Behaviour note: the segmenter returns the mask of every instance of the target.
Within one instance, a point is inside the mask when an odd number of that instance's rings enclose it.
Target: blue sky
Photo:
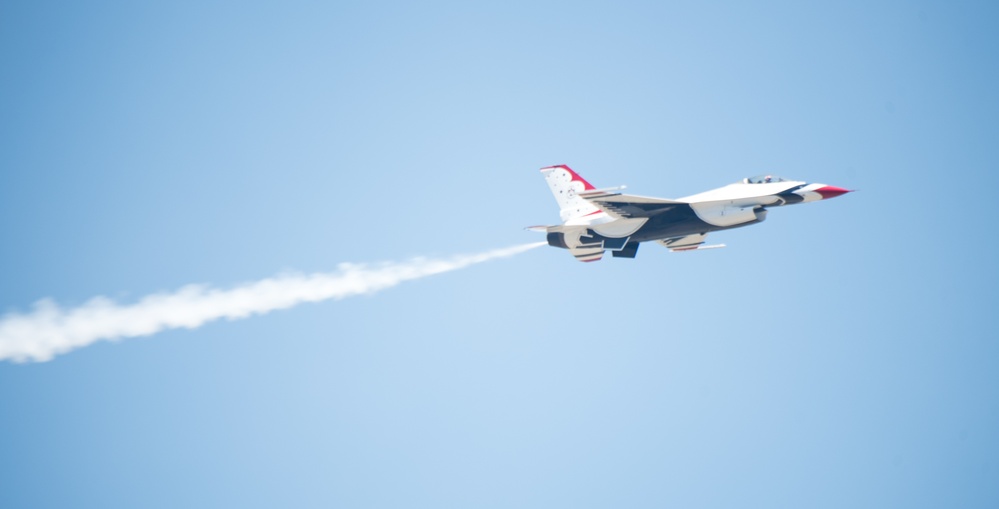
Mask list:
[[[0,312],[24,312],[45,296],[71,307],[101,294],[125,303],[195,282],[229,287],[287,270],[328,271],[341,262],[372,262],[476,252],[541,240],[523,226],[558,222],[558,211],[537,169],[564,162],[599,187],[626,184],[634,194],[679,198],[763,172],[861,190],[836,200],[773,211],[764,224],[711,235],[727,249],[682,255],[646,244],[636,259],[577,264],[566,252],[548,247],[359,297],[75,350],[46,363],[0,363],[0,507],[512,507],[995,507],[999,502],[999,396],[993,189],[997,189],[997,8],[990,2],[716,3],[466,3],[176,2],[140,6],[127,2],[4,2],[0,15]]]

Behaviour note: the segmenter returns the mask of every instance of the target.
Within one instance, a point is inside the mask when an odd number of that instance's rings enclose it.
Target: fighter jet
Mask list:
[[[750,225],[764,221],[770,208],[833,198],[852,191],[840,187],[789,180],[773,175],[754,176],[730,185],[674,200],[629,195],[616,192],[624,188],[597,189],[566,165],[558,165],[540,169],[559,206],[562,225],[529,227],[528,229],[547,232],[547,241],[550,246],[568,249],[577,260],[588,262],[600,260],[607,249],[614,257],[635,258],[640,242],[653,241],[675,252],[723,248],[725,244],[705,245],[707,233]]]

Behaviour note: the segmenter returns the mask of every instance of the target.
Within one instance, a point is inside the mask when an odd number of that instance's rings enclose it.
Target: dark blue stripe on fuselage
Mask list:
[[[649,220],[637,231],[632,236],[632,240],[640,242],[709,232],[724,228],[709,224],[701,220],[688,204],[673,204],[666,208],[658,207],[662,210],[651,210],[644,213],[649,214]]]
[[[719,226],[704,222],[699,218],[690,205],[686,204],[672,204],[664,208],[660,205],[654,204],[647,204],[656,206],[659,210],[648,210],[642,215],[649,215],[649,220],[637,231],[631,237],[632,241],[640,242],[705,233],[736,228],[752,224],[759,221],[749,222],[737,225],[727,226]]]
[[[806,186],[804,185],[798,185],[780,193],[776,196],[783,202],[774,205],[780,206],[800,203],[804,200],[803,196],[793,192]]]

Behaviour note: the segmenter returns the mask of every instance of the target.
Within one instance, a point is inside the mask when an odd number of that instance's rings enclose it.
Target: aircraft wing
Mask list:
[[[725,244],[708,245],[704,245],[707,234],[694,234],[681,237],[677,237],[657,240],[656,242],[668,248],[672,252],[699,250],[718,248],[725,247]]]
[[[579,193],[579,196],[596,206],[612,217],[619,219],[628,218],[650,217],[667,211],[685,202],[664,199],[597,191]]]

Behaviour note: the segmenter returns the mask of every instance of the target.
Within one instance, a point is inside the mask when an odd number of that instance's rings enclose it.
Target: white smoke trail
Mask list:
[[[439,260],[417,259],[406,262],[370,266],[351,264],[340,264],[337,271],[327,273],[282,275],[227,289],[217,289],[202,285],[188,285],[172,293],[151,294],[131,305],[120,305],[105,297],[95,297],[76,308],[63,309],[49,299],[39,301],[32,312],[25,314],[10,313],[0,319],[0,360],[45,362],[57,355],[100,341],[144,336],[175,328],[196,328],[208,322],[224,318],[233,320],[294,306],[301,303],[343,298],[354,295],[371,293],[394,286],[404,281],[455,270],[492,259],[511,256],[547,244],[541,242]]]

